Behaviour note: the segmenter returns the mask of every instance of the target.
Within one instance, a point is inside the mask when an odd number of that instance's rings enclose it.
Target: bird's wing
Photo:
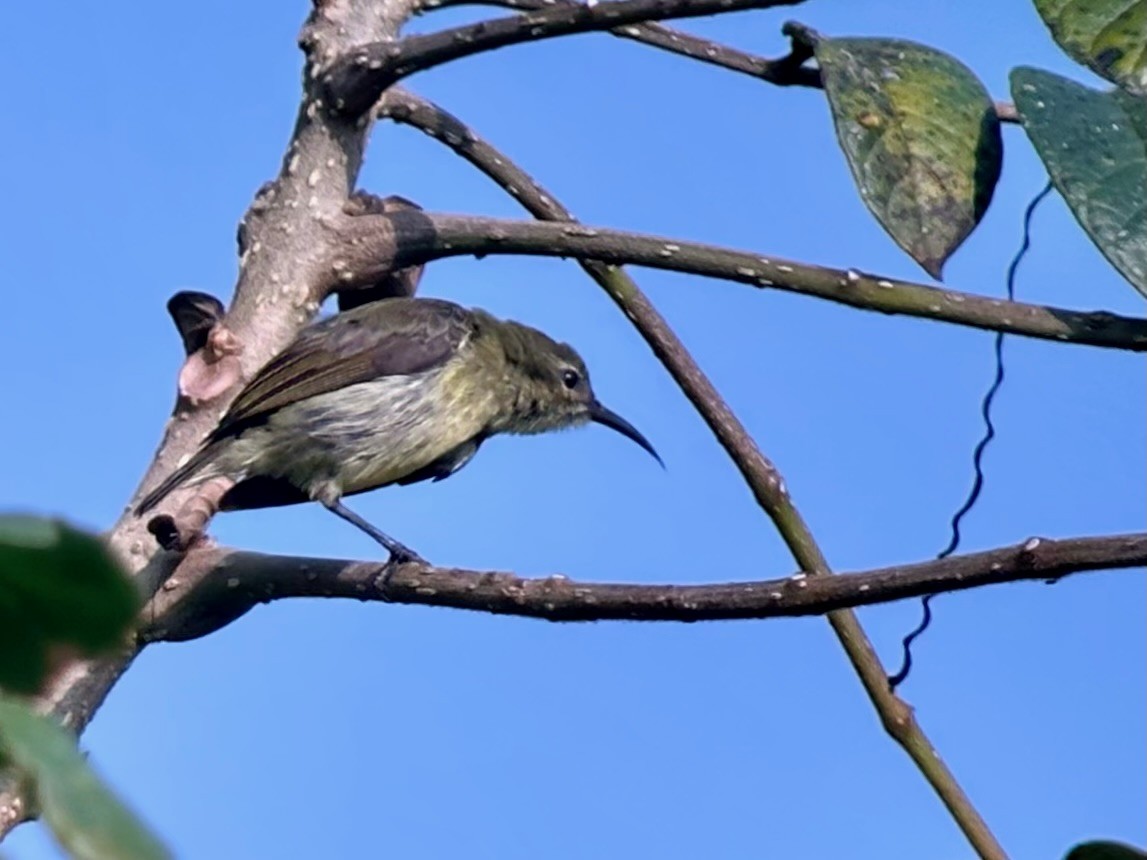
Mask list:
[[[419,373],[444,363],[474,331],[472,315],[463,308],[442,300],[397,298],[371,303],[308,326],[243,388],[211,437],[215,440],[234,435],[267,419],[273,412],[301,400],[380,377]]]

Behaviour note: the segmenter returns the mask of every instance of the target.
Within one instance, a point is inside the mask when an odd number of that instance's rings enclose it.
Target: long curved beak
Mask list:
[[[665,469],[664,462],[649,441],[631,424],[619,415],[606,407],[594,399],[589,408],[589,414],[592,421],[610,428],[625,436],[637,444],[650,454]]]

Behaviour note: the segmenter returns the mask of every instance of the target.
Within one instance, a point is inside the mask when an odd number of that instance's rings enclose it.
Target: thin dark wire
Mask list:
[[[978,500],[984,484],[982,461],[986,449],[997,433],[991,415],[992,404],[1006,376],[1003,358],[1004,332],[997,332],[994,339],[995,372],[993,381],[982,401],[980,411],[986,430],[973,451],[974,481],[969,493],[950,521],[951,536],[948,544],[936,557],[941,560],[955,552],[961,541],[960,524]],[[1019,265],[1030,248],[1030,227],[1035,210],[1052,189],[1050,181],[1029,203],[1023,216],[1023,239],[1019,249],[1009,264],[1006,280],[1007,299],[1012,302],[1015,297],[1015,280]],[[920,599],[923,611],[921,623],[902,640],[903,658],[901,668],[887,680],[893,692],[908,676],[912,667],[912,643],[930,626],[932,619],[931,600],[936,595],[927,595]]]

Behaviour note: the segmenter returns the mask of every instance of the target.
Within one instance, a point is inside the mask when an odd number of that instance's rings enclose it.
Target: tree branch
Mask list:
[[[315,69],[361,44],[393,38],[413,10],[414,0],[317,0],[300,36],[307,69],[295,126],[277,178],[259,190],[239,229],[240,272],[232,304],[222,321],[239,367],[234,382],[249,375],[285,346],[319,308],[318,267],[329,259],[327,222],[341,213],[358,175],[370,124],[331,116],[322,110]],[[79,734],[138,651],[134,646],[117,655],[69,664],[54,677],[34,704]],[[133,501],[172,472],[200,444],[238,389],[234,384],[205,401],[182,396]],[[161,554],[144,521],[132,516],[130,504],[106,538],[109,546],[148,597],[167,579],[180,560]],[[0,776],[0,837],[29,816],[28,806],[15,783]],[[191,493],[175,491],[160,510],[177,510]],[[212,348],[209,336],[201,343],[197,333],[192,339],[199,351]],[[186,345],[189,332],[180,320],[180,331]]]
[[[184,566],[196,568],[196,589],[183,593],[164,592],[157,600],[158,619],[140,634],[147,641],[183,641],[208,635],[259,604],[288,598],[315,597],[436,606],[562,622],[580,622],[614,620],[691,622],[823,615],[834,610],[1027,580],[1051,582],[1082,572],[1147,566],[1147,533],[1054,540],[1033,538],[1017,545],[925,562],[825,577],[798,574],[773,580],[697,585],[643,585],[576,582],[565,577],[523,578],[507,572],[478,571],[407,564],[391,570],[377,562],[267,555],[220,548],[193,551]]]
[[[607,31],[612,35],[633,40],[699,61],[748,75],[779,86],[798,86],[817,88],[822,87],[819,70],[802,65],[810,57],[802,51],[776,59],[765,58],[676,29],[653,23],[637,23],[614,27]],[[482,5],[528,11],[579,5],[571,0],[480,0]],[[421,4],[419,14],[429,11],[473,4],[479,0],[429,0]]]
[[[731,11],[767,8],[783,5],[795,5],[803,0],[620,0],[593,5],[569,4],[453,28],[426,35],[410,36],[398,41],[381,41],[363,46],[346,56],[336,60],[325,70],[322,78],[328,106],[351,116],[361,116],[379,99],[387,88],[410,74],[468,56],[514,44],[579,33],[606,30],[638,22],[711,15]]]
[[[632,322],[700,414],[740,472],[757,501],[775,525],[801,570],[812,576],[829,578],[832,572],[815,539],[790,498],[780,473],[761,451],[671,329],[627,273],[597,260],[582,260],[582,267],[594,278]],[[839,608],[828,613],[828,620],[889,735],[905,750],[935,791],[978,854],[985,860],[1005,860],[1006,853],[915,720],[913,710],[892,691],[887,683],[887,674],[853,611]],[[537,217],[573,221],[568,212],[532,180],[507,188]],[[492,177],[504,177],[502,159],[479,165]]]
[[[525,254],[595,260],[618,265],[631,264],[722,279],[762,288],[773,288],[824,299],[864,310],[929,319],[973,328],[1137,352],[1147,351],[1147,320],[1103,312],[1085,312],[1002,300],[866,274],[855,270],[834,269],[677,239],[581,225],[544,223],[432,213],[403,213],[390,217],[368,216],[343,220],[349,267],[340,274],[349,280],[375,277],[380,270],[459,255]]]
[[[805,65],[812,55],[802,44],[794,43],[789,54],[775,59],[765,58],[727,45],[659,24],[630,24],[608,30],[611,35],[635,41],[695,60],[747,75],[781,87],[796,86],[823,90],[823,83],[819,69]],[[480,0],[481,5],[530,11],[565,5],[577,5],[571,0]],[[418,14],[433,10],[473,4],[479,0],[429,0],[421,4]],[[1020,121],[1013,103],[998,100],[994,106],[1000,122],[1016,123]]]

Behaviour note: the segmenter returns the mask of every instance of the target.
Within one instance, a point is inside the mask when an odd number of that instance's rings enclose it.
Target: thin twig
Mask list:
[[[628,317],[676,381],[731,458],[764,511],[773,521],[800,569],[813,577],[827,577],[833,575],[812,533],[793,504],[778,470],[764,455],[659,313],[625,271],[598,261],[583,259],[580,263]],[[1006,860],[1006,853],[917,723],[911,708],[889,689],[886,672],[853,611],[840,608],[828,614],[829,622],[889,734],[904,748],[983,860]],[[484,149],[461,153],[519,200],[537,218],[571,221],[571,214],[519,168],[507,169],[513,162],[486,144]],[[468,132],[462,137],[478,137],[452,116],[448,118]],[[418,101],[410,94],[405,94],[407,101]],[[592,232],[579,227],[571,232]],[[669,250],[662,242],[661,251]]]
[[[908,565],[822,577],[799,574],[764,581],[695,585],[648,585],[577,582],[560,575],[527,579],[508,572],[464,570],[407,564],[389,571],[385,563],[270,555],[219,548],[192,551],[183,568],[197,568],[193,590],[166,589],[157,598],[158,620],[141,633],[149,641],[184,641],[207,635],[260,603],[299,597],[321,597],[445,607],[562,622],[586,622],[612,620],[688,622],[824,615],[830,611],[1011,582],[1057,580],[1088,571],[1134,568],[1147,564],[1147,533],[1055,540],[1034,538],[1017,545]]]
[[[464,57],[510,45],[579,33],[609,30],[629,24],[673,18],[697,17],[728,12],[798,4],[804,0],[619,0],[592,5],[572,4],[460,26],[425,35],[409,36],[398,41],[382,41],[363,45],[348,55],[337,59],[328,66],[322,77],[328,105],[353,117],[365,113],[391,85],[411,74]]]
[[[653,23],[625,25],[608,30],[611,35],[632,40],[692,59],[740,73],[783,87],[793,86],[824,89],[819,69],[805,65],[810,55],[795,44],[788,55],[773,59],[760,56],[670,27]],[[481,5],[530,11],[564,5],[574,5],[574,0],[481,0]],[[474,5],[480,0],[427,0],[420,6],[420,12],[466,5]],[[995,104],[996,115],[1001,122],[1020,123],[1019,116],[1013,103],[998,100]]]

